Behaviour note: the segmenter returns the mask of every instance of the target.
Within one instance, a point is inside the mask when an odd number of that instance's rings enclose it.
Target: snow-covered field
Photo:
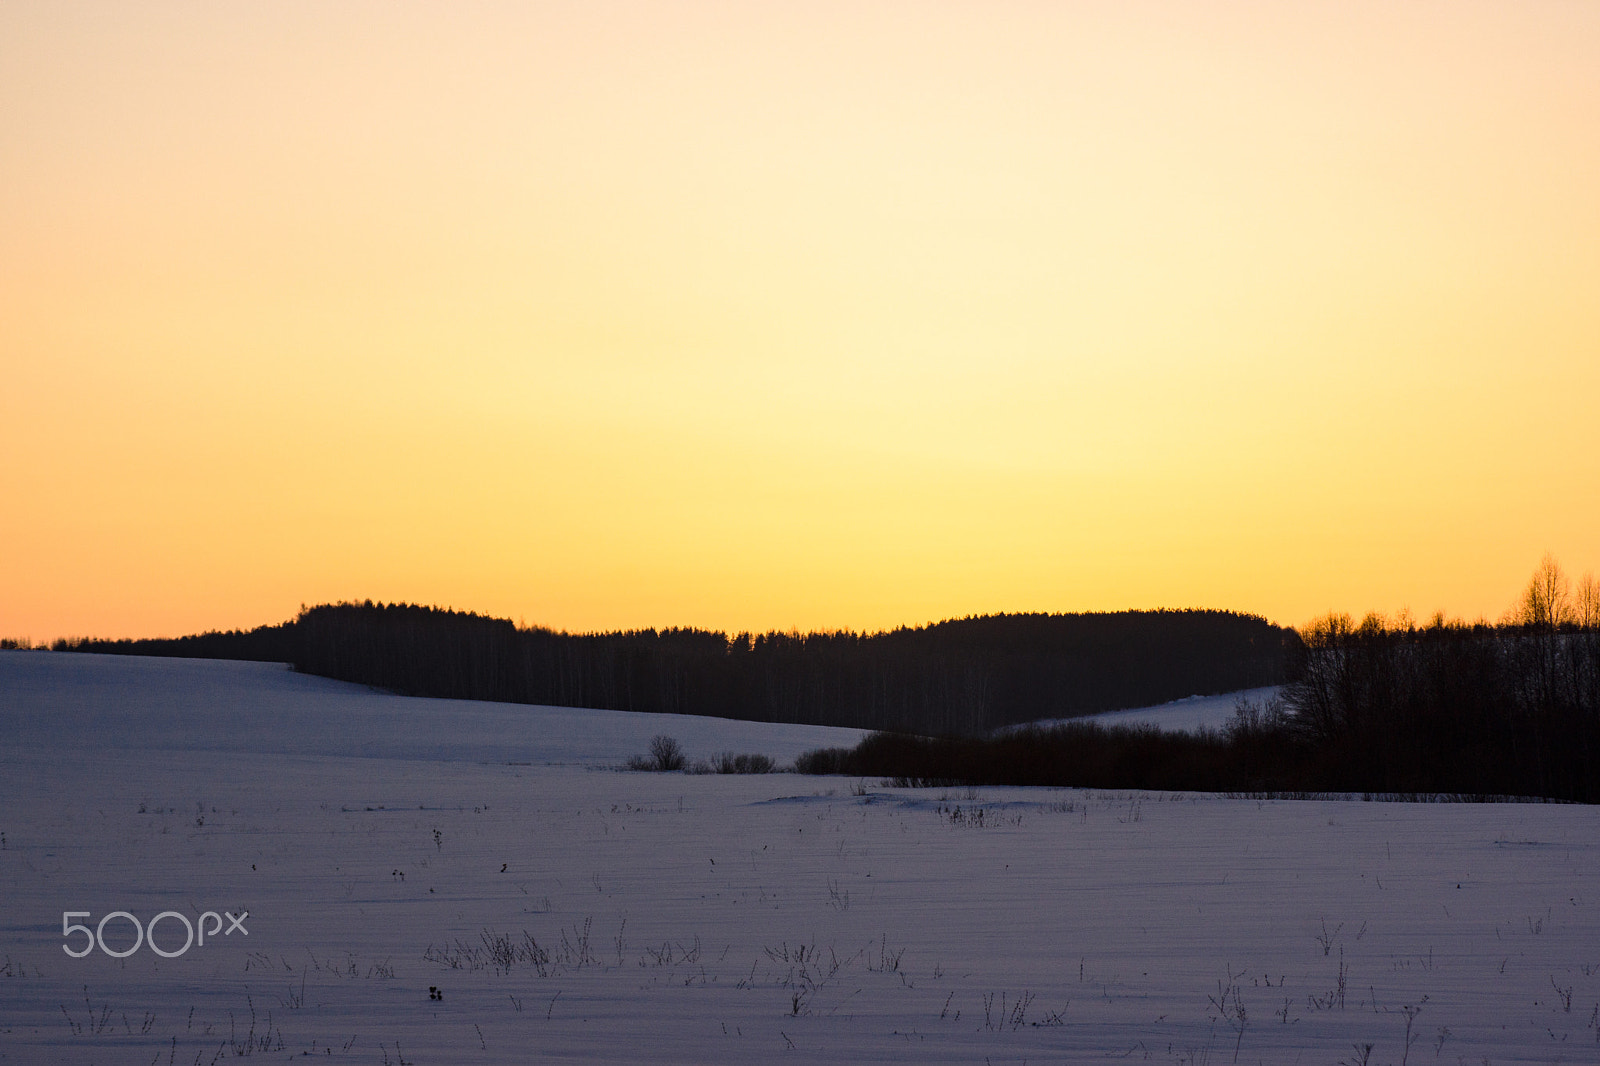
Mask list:
[[[806,747],[851,742],[851,731],[406,699],[251,664],[0,652],[0,1062],[219,1063],[240,1057],[398,1064],[570,1062],[1249,1063],[1598,1062],[1600,1051],[1600,812],[1591,807],[1287,802],[1040,789],[906,790],[837,778],[656,775],[607,770],[668,731],[695,757],[726,750],[765,752],[784,762]],[[85,933],[62,937],[63,911],[92,928],[119,909],[145,923],[169,910],[208,930],[205,944],[166,959],[144,944],[123,959],[83,949]],[[134,945],[133,924],[117,916],[102,931],[111,952]],[[185,942],[182,918],[163,918],[155,944],[173,953]],[[200,915],[244,913],[245,931],[218,932]]]
[[[1150,726],[1167,731],[1198,732],[1203,729],[1221,731],[1233,721],[1239,701],[1243,699],[1259,707],[1280,694],[1281,686],[1269,686],[1220,695],[1196,695],[1150,707],[1102,713],[1087,719],[1103,725]],[[1054,720],[1037,723],[1042,726],[1057,724]],[[1086,719],[1065,719],[1060,722],[1084,721]]]

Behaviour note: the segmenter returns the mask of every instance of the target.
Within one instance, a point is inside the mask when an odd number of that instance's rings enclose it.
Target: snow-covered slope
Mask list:
[[[677,738],[690,758],[706,758],[720,751],[761,752],[784,764],[805,749],[854,745],[864,734],[859,730],[743,722],[694,716],[647,714],[470,701],[398,697],[361,686],[295,673],[283,664],[168,658],[21,652],[0,654],[0,723],[9,744],[52,747],[68,737],[76,748],[140,749],[613,766],[646,751],[651,737],[662,732]]]
[[[1202,729],[1221,731],[1233,720],[1235,709],[1242,698],[1260,706],[1280,693],[1281,686],[1270,686],[1219,695],[1192,696],[1156,706],[1105,713],[1086,719],[1104,725],[1146,725],[1169,731],[1197,732]]]
[[[1600,814],[1591,807],[1297,802],[1037,789],[905,790],[840,779],[658,775],[585,769],[639,749],[660,723],[607,726],[604,736],[496,738],[496,718],[452,718],[450,704],[385,697],[260,667],[0,652],[0,1062],[214,1064],[239,1058],[356,1063],[1081,1063],[1596,1062],[1600,1047]],[[165,959],[143,944],[121,960],[64,936],[62,921],[91,928],[119,909],[145,925],[162,912],[155,943],[171,954],[206,912],[247,916],[244,927]],[[785,752],[793,727],[741,726],[757,733],[701,735],[693,748]],[[135,944],[130,919],[112,917],[102,933],[112,952]],[[584,711],[541,719],[544,734],[589,729]]]

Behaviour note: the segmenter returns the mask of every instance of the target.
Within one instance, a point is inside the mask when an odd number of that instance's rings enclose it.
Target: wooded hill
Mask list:
[[[1284,682],[1286,657],[1300,644],[1294,633],[1254,616],[1216,610],[1167,610],[1106,613],[989,615],[870,634],[847,632],[736,634],[680,628],[587,634],[518,627],[510,621],[431,607],[366,603],[313,606],[283,626],[162,641],[62,641],[59,650],[286,660],[303,672],[371,685],[402,694],[726,717],[737,719],[844,726],[937,735],[972,735],[1000,725],[1075,716]]]

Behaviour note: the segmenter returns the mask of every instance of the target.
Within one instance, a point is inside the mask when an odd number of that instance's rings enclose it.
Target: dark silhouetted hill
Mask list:
[[[1005,724],[1080,715],[1283,682],[1286,649],[1298,642],[1292,633],[1255,616],[1204,610],[982,616],[872,634],[847,632],[736,634],[683,628],[572,635],[472,614],[408,605],[342,604],[313,607],[298,617],[296,669],[415,695],[508,701],[944,734],[972,734]]]
[[[1080,614],[1019,614],[972,617],[870,634],[847,632],[735,634],[683,628],[580,634],[517,626],[507,620],[432,607],[364,602],[311,607],[284,625],[159,640],[63,640],[56,650],[292,662],[296,670],[413,695],[712,716],[748,720],[844,726],[937,735],[972,735],[1000,725],[1069,717],[1283,682],[1287,657],[1299,638],[1259,617],[1216,610],[1167,610]]]

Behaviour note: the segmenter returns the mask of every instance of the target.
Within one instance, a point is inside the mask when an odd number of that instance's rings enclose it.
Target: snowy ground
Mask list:
[[[241,1057],[373,1063],[669,1062],[1164,1063],[1598,1062],[1600,1051],[1600,810],[1572,806],[1282,802],[1041,789],[901,790],[836,778],[651,775],[595,769],[640,751],[662,719],[403,699],[248,664],[0,652],[0,1062],[212,1063]],[[157,913],[249,912],[246,928],[165,959],[144,944],[125,958],[66,955],[61,913],[92,927],[119,909],[147,924]],[[731,748],[787,759],[803,747],[848,742],[849,733],[671,717],[666,726],[694,756]],[[133,925],[115,917],[103,929],[111,951],[133,946]],[[164,918],[156,942],[170,953],[183,945],[182,923]]]
[[[1219,732],[1233,721],[1239,700],[1245,699],[1258,706],[1279,695],[1281,686],[1269,686],[1220,695],[1203,696],[1195,695],[1152,707],[1110,712],[1093,716],[1089,719],[1103,725],[1149,725],[1167,731],[1197,732],[1204,728]],[[1036,724],[1047,726],[1053,723],[1048,721]]]
[[[260,755],[294,755],[611,767],[647,750],[652,735],[665,732],[677,738],[691,756],[705,758],[721,751],[761,752],[789,764],[802,751],[823,746],[853,746],[865,733],[856,730],[729,721],[725,719],[387,696],[363,686],[294,673],[282,664],[119,656],[20,652],[0,655],[0,716],[8,746],[53,748],[151,749]]]

